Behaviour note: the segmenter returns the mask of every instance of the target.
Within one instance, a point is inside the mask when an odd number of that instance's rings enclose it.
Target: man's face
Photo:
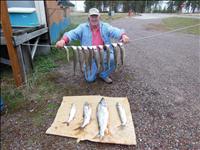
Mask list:
[[[99,24],[100,16],[96,15],[91,15],[89,18],[90,24],[93,25],[98,25]]]

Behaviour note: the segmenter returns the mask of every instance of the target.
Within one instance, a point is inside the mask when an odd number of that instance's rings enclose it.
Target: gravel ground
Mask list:
[[[199,83],[200,79],[199,70],[199,36],[180,33],[173,33],[152,39],[134,42],[134,39],[159,33],[164,31],[146,28],[148,24],[156,24],[160,22],[160,19],[139,20],[130,18],[117,20],[112,22],[113,26],[122,27],[126,30],[132,41],[126,45],[126,65],[117,72],[113,73],[112,76],[114,83],[111,85],[104,84],[99,78],[96,82],[89,84],[86,83],[81,75],[73,76],[72,69],[72,65],[64,64],[54,70],[56,75],[51,78],[62,90],[61,95],[48,101],[48,103],[53,103],[60,104],[62,96],[67,95],[82,95],[99,94],[107,96],[127,96],[129,100],[135,127],[137,140],[137,146],[129,146],[109,144],[102,144],[85,141],[77,144],[75,139],[49,135],[45,134],[46,129],[50,126],[54,119],[57,110],[50,110],[44,113],[44,124],[36,128],[33,123],[31,112],[27,109],[22,110],[13,114],[8,114],[1,117],[1,136],[3,149],[94,149],[107,149],[105,150],[128,149],[132,150],[137,149],[200,149],[200,98],[199,93],[200,87]],[[50,113],[54,115],[47,115]]]

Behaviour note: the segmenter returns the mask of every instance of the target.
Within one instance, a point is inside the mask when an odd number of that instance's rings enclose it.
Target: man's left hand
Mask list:
[[[124,34],[123,36],[122,34],[122,42],[124,43],[128,43],[129,41],[129,37],[128,36]]]

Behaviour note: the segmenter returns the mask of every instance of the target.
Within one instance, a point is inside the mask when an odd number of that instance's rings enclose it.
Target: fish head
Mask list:
[[[76,47],[80,50],[82,50],[82,47],[80,46]]]
[[[102,98],[100,102],[101,105],[106,106],[107,106],[107,104],[104,98]]]
[[[122,46],[123,44],[124,43],[120,42],[116,44],[118,44],[118,46]]]
[[[89,104],[90,103],[86,102],[85,101],[84,106],[89,106]]]
[[[99,45],[98,47],[99,49],[103,49],[103,45]]]
[[[77,50],[77,46],[72,46],[71,45],[72,49]]]
[[[117,43],[112,43],[113,48],[114,47],[117,47]]]
[[[95,50],[97,49],[97,46],[92,46],[92,49]]]
[[[116,105],[116,107],[120,107],[121,106],[119,102],[117,102]]]
[[[88,49],[91,50],[93,49],[93,46],[88,46]]]

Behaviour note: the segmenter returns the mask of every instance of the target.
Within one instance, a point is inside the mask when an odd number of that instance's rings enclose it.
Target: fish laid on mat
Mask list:
[[[62,122],[65,123],[69,126],[70,122],[75,118],[76,111],[76,107],[74,103],[71,105],[71,107],[68,120],[66,121],[68,122]]]
[[[65,51],[66,49],[67,58],[67,62],[69,62],[69,50],[66,45],[65,47],[64,45]]]
[[[118,66],[118,59],[119,51],[117,47],[117,43],[112,43],[114,55],[115,68],[115,72],[117,70]]]
[[[126,115],[125,110],[119,102],[117,102],[116,105],[117,110],[121,123],[121,127],[122,127],[126,126],[127,120],[127,119]]]
[[[73,50],[73,63],[74,67],[73,65],[74,72],[74,76],[75,75],[78,62],[79,58],[78,57],[78,53],[77,46],[71,46]]]
[[[121,64],[124,65],[125,57],[125,49],[123,45],[123,43],[118,43],[118,45],[120,49],[120,54]]]
[[[104,71],[105,70],[104,65],[104,49],[103,45],[99,45],[98,48],[99,48],[100,60],[101,67],[101,71]]]
[[[84,72],[83,68],[84,62],[84,54],[83,50],[81,46],[78,46],[79,62],[80,67],[80,71],[83,73]]]
[[[107,64],[109,70],[110,68],[110,45],[106,44],[105,46],[106,52]]]
[[[103,139],[103,138],[105,134],[106,129],[109,129],[107,128],[108,124],[109,114],[108,110],[108,106],[104,98],[103,97],[99,103],[98,102],[97,111],[97,118],[99,130],[99,132],[97,136],[101,139]]]
[[[83,108],[83,121],[80,127],[76,128],[75,130],[79,129],[83,129],[84,128],[89,124],[91,119],[92,109],[89,103],[87,102],[85,102]]]
[[[100,57],[99,52],[96,46],[93,46],[94,56],[95,62],[97,67],[98,73],[100,70],[100,65],[101,67],[100,62]]]

